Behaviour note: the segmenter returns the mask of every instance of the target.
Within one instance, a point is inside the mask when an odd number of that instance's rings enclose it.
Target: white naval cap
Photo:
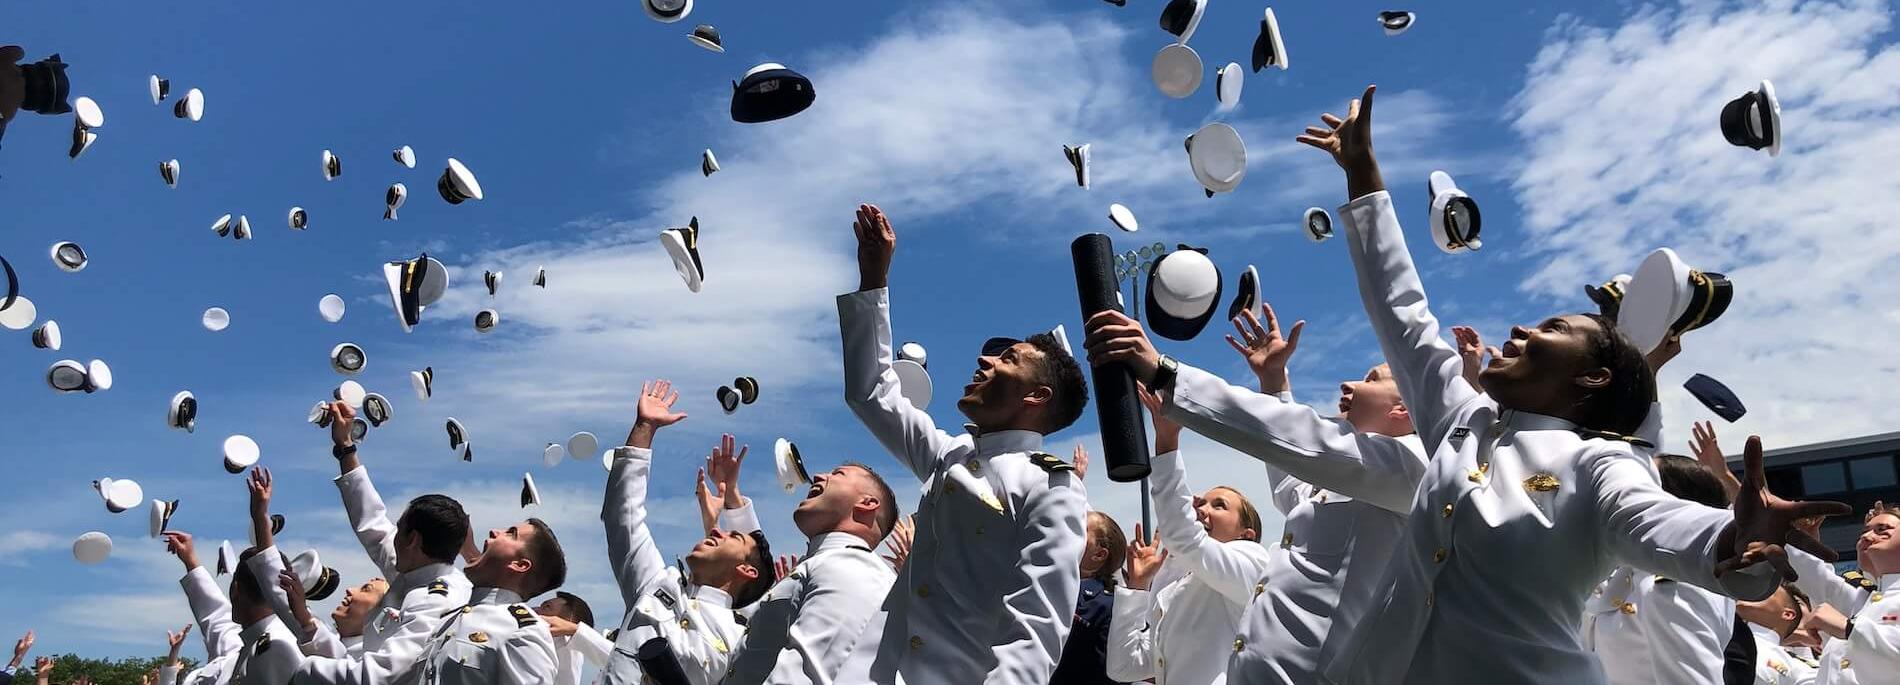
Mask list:
[[[715,53],[724,53],[725,49],[720,34],[714,26],[706,24],[700,24],[687,36],[689,40],[700,47]]]
[[[793,441],[781,437],[776,440],[774,446],[774,457],[778,481],[782,489],[787,493],[795,493],[802,487],[809,485],[812,480],[802,461],[802,456]]]
[[[731,119],[740,123],[762,123],[790,117],[810,107],[815,100],[815,88],[807,77],[778,63],[762,63],[748,70],[741,80],[733,83],[734,88],[730,110]]]
[[[412,385],[419,399],[425,402],[432,397],[433,373],[432,367],[426,367],[422,370],[410,372]]]
[[[484,194],[481,185],[473,173],[460,161],[454,158],[449,158],[445,169],[438,180],[438,191],[442,198],[452,205],[458,205],[467,200],[483,200]]]
[[[227,213],[215,220],[211,226],[211,230],[219,237],[226,237],[230,235],[232,231],[232,223],[233,215]]]
[[[705,276],[699,250],[699,224],[695,215],[689,222],[688,226],[681,228],[667,228],[660,233],[660,242],[667,252],[677,272],[691,292],[697,293],[701,290]]]
[[[1216,95],[1220,111],[1229,111],[1236,107],[1239,103],[1244,84],[1245,73],[1238,63],[1230,62],[1217,72]]]
[[[484,283],[489,295],[493,297],[497,295],[498,290],[503,278],[503,272],[485,270],[483,277]]]
[[[1263,18],[1252,51],[1252,70],[1257,73],[1268,66],[1274,66],[1285,71],[1288,67],[1287,54],[1276,17],[1271,7],[1265,9]]]
[[[236,568],[238,561],[238,555],[229,540],[223,540],[217,550],[217,558],[215,571],[216,575],[227,575]]]
[[[326,322],[335,323],[339,321],[344,317],[346,309],[345,301],[337,294],[332,293],[324,295],[319,301],[319,314]]]
[[[389,400],[381,394],[375,393],[366,393],[363,402],[362,418],[367,421],[370,427],[379,427],[393,417],[393,408]]]
[[[499,322],[499,314],[497,310],[493,309],[483,309],[476,313],[473,322],[474,329],[479,333],[486,334],[491,332],[495,329]]]
[[[1208,0],[1170,0],[1161,13],[1159,20],[1160,28],[1174,36],[1179,43],[1185,44],[1191,39],[1203,17]]]
[[[321,166],[323,175],[326,181],[331,181],[340,176],[342,172],[340,160],[330,149],[323,149],[321,159]]]
[[[708,177],[721,169],[713,152],[708,148],[702,152],[702,166],[701,164],[702,175]]]
[[[1245,176],[1247,164],[1246,150],[1238,131],[1226,123],[1216,122],[1208,124],[1187,138],[1186,145],[1191,169],[1197,181],[1205,188],[1209,195],[1234,191]]]
[[[927,410],[932,398],[934,390],[933,382],[924,365],[920,362],[908,359],[897,359],[892,362],[892,369],[898,379],[900,394],[914,407],[920,410]]]
[[[1197,90],[1203,79],[1203,63],[1198,53],[1184,44],[1176,43],[1165,47],[1156,54],[1151,65],[1151,79],[1164,94],[1177,99],[1186,98]]]
[[[414,259],[389,262],[384,265],[384,276],[393,307],[398,315],[399,323],[406,334],[419,322],[422,312],[441,298],[446,291],[447,277],[446,268],[440,261],[423,254]]]
[[[37,348],[58,351],[62,343],[62,338],[60,328],[56,321],[48,320],[35,329],[31,336],[33,345]]]
[[[416,156],[412,147],[408,145],[404,145],[392,151],[392,158],[399,164],[407,168],[412,169],[416,168]]]
[[[1334,233],[1331,216],[1325,209],[1318,207],[1309,207],[1305,212],[1303,218],[1303,232],[1311,242],[1320,243],[1332,237]]]
[[[665,23],[673,23],[681,20],[690,14],[693,8],[693,0],[642,0],[642,6],[648,16],[653,19]]]
[[[308,549],[298,554],[289,561],[288,569],[298,577],[306,601],[321,601],[332,595],[340,584],[340,574],[335,570],[323,565],[316,550]]]
[[[14,296],[12,305],[0,310],[0,326],[10,330],[23,330],[31,326],[37,318],[37,308],[31,300],[23,296]]]
[[[60,360],[50,367],[47,374],[47,384],[59,393],[85,392],[89,394],[97,391],[109,389],[112,383],[112,376],[109,368],[103,361],[95,359],[85,366],[74,360]]]
[[[537,268],[536,274],[533,280],[533,285],[545,289],[546,287],[546,270],[544,266]]]
[[[366,353],[359,345],[349,342],[345,342],[334,346],[330,354],[330,360],[332,368],[335,372],[345,375],[355,375],[363,370],[367,362]]]
[[[179,505],[179,500],[168,500],[152,499],[150,509],[149,536],[153,538],[160,538],[168,527],[170,520],[176,512]]]
[[[84,129],[93,129],[103,127],[105,119],[102,109],[93,99],[87,96],[79,96],[73,100],[72,106],[76,124]]]
[[[404,184],[397,182],[388,187],[385,198],[386,209],[383,215],[384,220],[398,220],[397,210],[406,202],[407,190]]]
[[[1191,340],[1203,329],[1221,300],[1223,285],[1218,267],[1205,255],[1204,250],[1183,245],[1156,260],[1149,272],[1145,307],[1148,326],[1154,334],[1171,340],[1184,341]]]
[[[346,380],[333,390],[333,398],[344,402],[354,408],[360,409],[367,393],[361,384],[353,380]]]
[[[186,93],[174,106],[174,114],[175,118],[188,119],[193,122],[197,122],[201,120],[204,113],[204,96],[201,90],[197,88],[191,88]]]
[[[445,429],[447,433],[451,451],[460,450],[462,461],[472,461],[472,450],[469,444],[468,433],[463,424],[453,417],[448,417],[445,422]]]
[[[148,81],[149,93],[152,101],[155,106],[160,104],[170,95],[170,83],[169,79],[164,79],[156,75],[150,75]]]
[[[1766,148],[1771,157],[1778,156],[1782,141],[1779,104],[1774,87],[1768,80],[1762,80],[1756,89],[1745,93],[1726,104],[1721,114],[1720,123],[1725,139],[1733,145],[1759,150]]]
[[[553,442],[545,443],[543,454],[544,465],[551,468],[556,466],[566,457],[566,452],[562,444]]]
[[[74,273],[84,270],[88,264],[88,260],[85,250],[75,243],[68,241],[63,241],[53,244],[49,251],[51,259],[60,270],[70,273]]]
[[[1407,11],[1380,11],[1378,15],[1378,20],[1386,36],[1396,36],[1402,34],[1411,27],[1415,20],[1415,13]]]
[[[1480,239],[1481,217],[1477,204],[1455,182],[1449,174],[1441,170],[1435,170],[1429,175],[1428,190],[1431,196],[1431,210],[1430,221],[1434,244],[1447,253],[1478,250],[1483,246]]]
[[[597,437],[589,431],[579,431],[570,436],[566,444],[566,451],[568,455],[577,460],[586,460],[599,451],[599,445]]]
[[[115,479],[107,477],[94,481],[93,486],[100,495],[109,512],[117,514],[138,507],[145,499],[142,487],[136,482],[129,479]]]
[[[96,142],[98,135],[90,130],[80,126],[74,126],[72,143],[69,149],[69,158],[76,160]]]
[[[112,540],[106,533],[98,531],[89,531],[78,536],[73,543],[72,552],[74,557],[79,563],[87,565],[94,565],[102,562],[110,556],[113,548]]]
[[[1139,230],[1139,224],[1134,214],[1125,206],[1119,203],[1112,203],[1109,207],[1108,215],[1112,223],[1118,228],[1127,232],[1135,232]]]
[[[247,215],[240,214],[235,225],[232,229],[232,237],[236,240],[247,240],[252,238],[252,230]]]
[[[1703,271],[1690,267],[1672,248],[1659,248],[1645,258],[1626,287],[1618,309],[1618,326],[1645,355],[1655,349],[1671,336],[1679,335],[1711,323],[1724,313],[1732,301],[1733,285],[1724,274]]]
[[[290,228],[294,230],[305,230],[308,225],[308,214],[306,210],[300,206],[293,206],[289,211],[287,217],[287,223]]]
[[[167,427],[172,429],[183,430],[189,433],[195,432],[195,421],[198,410],[198,404],[194,394],[187,390],[176,394],[168,404]]]
[[[223,443],[223,467],[230,474],[240,474],[257,463],[260,457],[260,447],[251,437],[239,434],[235,434],[227,437]]]
[[[1235,296],[1228,308],[1227,315],[1229,320],[1237,318],[1244,312],[1252,311],[1258,308],[1262,300],[1259,277],[1255,266],[1250,264],[1241,273],[1238,281]]]
[[[541,504],[541,499],[539,491],[535,484],[531,474],[524,472],[523,476],[521,493],[520,498],[520,507],[525,508],[531,506],[537,506]]]
[[[180,162],[176,159],[170,159],[159,164],[159,171],[161,178],[169,188],[175,189],[177,186],[181,169]]]
[[[1090,144],[1086,143],[1077,146],[1063,145],[1064,156],[1069,162],[1075,174],[1078,186],[1085,188],[1090,187],[1090,172]]]
[[[205,329],[214,332],[223,331],[230,325],[231,319],[230,314],[225,309],[218,307],[212,307],[205,310],[201,317],[201,323]]]
[[[913,341],[904,343],[898,347],[895,353],[897,359],[907,359],[927,368],[927,349],[919,343]]]

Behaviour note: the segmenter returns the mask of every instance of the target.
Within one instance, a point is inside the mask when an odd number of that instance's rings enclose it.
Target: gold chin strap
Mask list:
[[[414,280],[416,274],[419,260],[411,260],[404,263],[404,278],[403,291],[410,292],[414,292],[416,287]]]
[[[1704,320],[1713,304],[1715,287],[1714,281],[1698,270],[1691,270],[1690,281],[1692,287],[1699,289],[1704,296],[1704,301],[1694,317],[1676,333],[1691,330],[1703,324]]]

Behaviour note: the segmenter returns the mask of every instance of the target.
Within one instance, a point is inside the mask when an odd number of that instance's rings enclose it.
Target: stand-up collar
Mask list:
[[[1026,430],[1006,430],[984,433],[972,424],[966,424],[967,431],[973,436],[976,456],[984,457],[1013,452],[1030,452],[1040,450],[1045,436],[1037,432]]]
[[[477,587],[472,589],[471,594],[470,604],[482,604],[491,605],[520,603],[522,599],[521,595],[511,590],[497,587]]]

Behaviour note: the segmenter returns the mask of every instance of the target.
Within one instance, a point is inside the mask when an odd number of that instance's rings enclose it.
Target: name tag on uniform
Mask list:
[[[1448,441],[1454,450],[1461,450],[1465,441],[1469,436],[1471,432],[1470,428],[1465,426],[1458,426],[1453,429],[1448,437]]]
[[[663,590],[655,590],[655,597],[661,604],[670,610],[676,608],[676,600],[669,593]]]

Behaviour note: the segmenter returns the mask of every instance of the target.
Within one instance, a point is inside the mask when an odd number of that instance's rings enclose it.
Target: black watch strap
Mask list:
[[[340,459],[357,453],[357,447],[353,444],[348,445],[339,445],[333,446],[332,453],[335,458]]]
[[[1149,390],[1158,393],[1170,389],[1176,380],[1178,363],[1170,357],[1162,355],[1159,359],[1152,381],[1149,385]]]

